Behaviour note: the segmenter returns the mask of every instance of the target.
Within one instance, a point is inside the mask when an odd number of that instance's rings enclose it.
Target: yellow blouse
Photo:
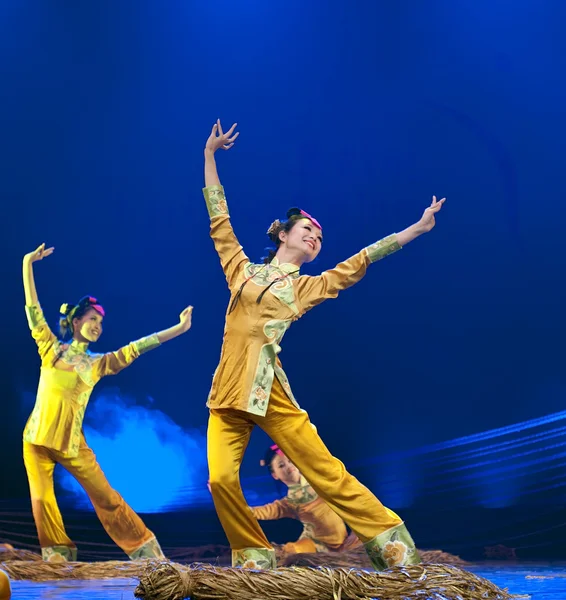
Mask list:
[[[74,457],[78,455],[85,410],[94,387],[103,376],[116,374],[129,365],[143,353],[158,346],[160,342],[155,334],[131,343],[117,351],[104,354],[94,354],[89,351],[86,344],[80,344],[75,341],[68,345],[58,340],[47,324],[39,304],[25,307],[32,336],[36,341],[41,361],[41,372],[35,405],[24,430],[24,441],[56,450],[70,457]],[[69,369],[56,368],[55,364],[61,360]]]
[[[209,408],[233,408],[262,416],[266,415],[274,375],[276,376],[292,402],[298,406],[278,357],[282,338],[289,326],[313,307],[327,299],[337,297],[338,293],[361,280],[369,265],[400,249],[395,233],[365,248],[350,258],[318,276],[299,276],[297,265],[279,264],[276,258],[268,265],[252,263],[245,254],[234,233],[231,225],[223,186],[209,186],[203,190],[211,222],[211,234],[232,296],[227,314],[220,362],[215,372],[207,404]]]
[[[303,531],[299,539],[308,538],[314,541],[319,551],[324,551],[328,549],[335,550],[343,544],[348,535],[344,522],[316,493],[302,475],[299,484],[289,486],[287,497],[262,506],[250,508],[257,520],[275,520],[283,518],[290,518],[299,520],[304,526]]]

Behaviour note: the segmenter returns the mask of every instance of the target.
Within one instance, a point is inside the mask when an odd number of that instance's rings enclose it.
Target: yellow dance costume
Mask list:
[[[340,264],[316,277],[300,275],[295,264],[279,264],[277,258],[267,265],[251,263],[236,238],[231,225],[223,187],[215,185],[203,189],[211,222],[211,234],[231,292],[230,305],[227,314],[220,362],[215,373],[207,405],[210,409],[208,433],[208,455],[211,491],[218,515],[231,546],[233,565],[266,568],[275,567],[275,553],[246,502],[239,481],[239,470],[253,427],[259,425],[312,485],[313,489],[352,530],[364,544],[373,565],[379,570],[395,565],[420,563],[415,546],[401,518],[383,506],[371,492],[347,472],[343,464],[330,453],[294,397],[278,357],[282,337],[291,324],[313,307],[358,282],[364,276],[368,266],[400,248],[394,234],[377,242]]]
[[[326,552],[338,551],[343,545],[348,535],[344,522],[318,495],[302,475],[298,484],[288,485],[288,491],[285,497],[264,505],[251,508],[254,517],[259,520],[276,520],[286,518],[296,519],[303,524],[303,531],[296,542],[288,542],[283,547],[286,552],[291,553]]]
[[[123,499],[109,484],[92,451],[86,443],[82,430],[84,413],[94,386],[103,376],[116,374],[145,352],[160,345],[156,334],[132,343],[117,351],[104,354],[92,354],[86,345],[73,341],[69,345],[59,341],[46,324],[40,305],[26,306],[29,325],[41,359],[41,373],[35,406],[24,430],[24,460],[29,482],[33,514],[44,560],[51,561],[77,560],[77,549],[66,533],[54,491],[53,474],[56,463],[60,464],[75,477],[87,493],[102,524],[111,538],[132,559],[164,556],[154,535]]]

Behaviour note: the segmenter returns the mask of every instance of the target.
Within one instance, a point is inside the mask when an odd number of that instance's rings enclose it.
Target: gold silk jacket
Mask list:
[[[231,297],[226,319],[220,362],[215,372],[207,404],[209,408],[233,408],[264,417],[267,411],[274,376],[276,376],[292,402],[298,406],[278,357],[282,338],[289,326],[313,307],[327,299],[337,297],[338,293],[361,280],[369,265],[400,249],[395,233],[365,248],[350,258],[318,276],[299,275],[297,265],[279,263],[276,258],[269,264],[254,264],[246,256],[232,229],[223,186],[208,186],[203,190],[211,222],[211,235],[230,289]]]
[[[299,520],[304,526],[300,539],[308,538],[314,541],[319,551],[323,551],[327,549],[337,549],[343,544],[348,535],[345,524],[341,518],[320,498],[302,475],[299,484],[289,486],[287,497],[262,506],[250,508],[257,520],[273,520],[288,518]]]
[[[79,450],[84,414],[91,394],[94,387],[103,376],[116,374],[129,365],[143,353],[160,345],[156,334],[131,343],[117,351],[104,354],[94,354],[89,351],[86,344],[80,344],[75,341],[69,344],[59,341],[49,328],[40,306],[36,305],[26,306],[26,312],[32,335],[37,344],[41,362],[41,372],[35,405],[24,430],[24,441],[59,451],[68,457],[77,457]],[[54,366],[60,360],[68,369],[57,368]]]

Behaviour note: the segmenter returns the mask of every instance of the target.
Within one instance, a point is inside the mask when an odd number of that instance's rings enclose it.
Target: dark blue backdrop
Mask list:
[[[218,157],[236,232],[249,255],[259,259],[267,242],[265,229],[290,206],[299,204],[325,224],[325,248],[310,274],[326,269],[370,243],[417,220],[433,194],[449,197],[434,231],[372,269],[359,285],[311,312],[286,335],[281,356],[297,396],[330,447],[394,508],[425,506],[495,506],[564,504],[562,437],[555,431],[550,444],[527,445],[529,460],[509,451],[495,456],[484,477],[476,454],[463,469],[476,469],[473,481],[459,493],[460,475],[440,467],[423,467],[419,448],[557,413],[565,407],[564,330],[565,283],[564,132],[566,44],[560,30],[566,11],[562,2],[317,0],[85,1],[4,0],[0,6],[0,169],[3,341],[0,362],[4,418],[0,421],[5,499],[27,494],[20,447],[21,433],[37,386],[38,362],[22,310],[21,257],[45,240],[57,253],[36,267],[39,296],[53,324],[60,304],[93,293],[105,304],[108,314],[100,350],[111,349],[175,322],[182,307],[195,305],[192,332],[147,356],[96,391],[88,423],[104,468],[109,471],[118,451],[144,471],[136,457],[156,455],[155,474],[168,464],[170,473],[185,473],[170,491],[181,503],[204,502],[206,397],[219,352],[228,293],[208,232],[208,220],[202,196],[202,148],[214,120],[220,116],[226,126],[237,120],[242,134],[233,150]],[[258,461],[268,440],[255,434],[242,470],[245,477],[261,476]],[[451,493],[427,496],[426,487],[442,479]],[[131,436],[119,435],[135,413],[137,426]],[[118,470],[110,479],[122,491],[129,486]],[[536,430],[518,430],[513,442]],[[247,487],[253,499],[257,490],[253,478]],[[504,477],[492,468],[510,466]],[[171,497],[153,505],[165,510]]]

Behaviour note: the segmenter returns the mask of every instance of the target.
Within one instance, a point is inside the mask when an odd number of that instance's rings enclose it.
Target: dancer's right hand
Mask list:
[[[239,132],[233,134],[238,123],[234,123],[230,129],[224,134],[219,118],[216,123],[213,125],[211,133],[206,143],[205,151],[213,154],[220,148],[224,150],[228,150],[233,146],[236,139],[239,135]]]
[[[43,243],[34,251],[25,255],[24,260],[32,263],[41,260],[46,257],[50,255],[54,252],[54,247],[45,248],[45,243]]]

